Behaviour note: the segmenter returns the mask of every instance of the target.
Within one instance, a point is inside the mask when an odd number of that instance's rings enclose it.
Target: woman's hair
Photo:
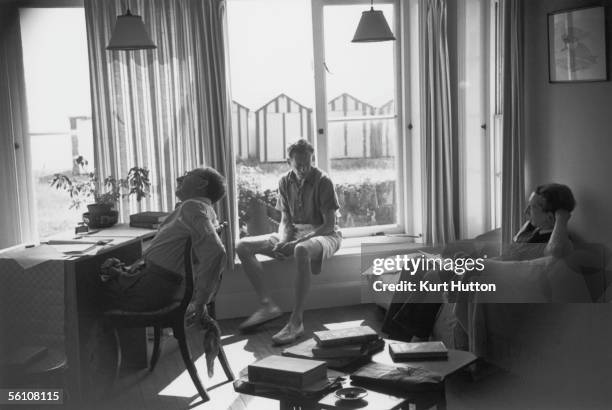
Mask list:
[[[213,204],[217,202],[221,199],[226,195],[227,186],[226,182],[226,178],[213,168],[209,167],[205,167],[203,168],[199,168],[193,171],[195,172],[204,179],[208,181],[208,185],[206,187],[206,196],[210,199]]]
[[[291,158],[297,153],[307,153],[314,154],[314,148],[306,139],[300,139],[290,145],[287,149],[288,157]]]
[[[568,186],[556,183],[551,183],[547,184],[541,185],[536,188],[535,193],[545,198],[546,204],[543,210],[546,212],[554,212],[559,209],[563,209],[572,212],[576,203],[571,190]]]

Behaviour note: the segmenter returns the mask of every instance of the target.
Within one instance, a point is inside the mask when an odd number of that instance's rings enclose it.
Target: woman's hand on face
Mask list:
[[[554,215],[555,219],[555,223],[560,223],[567,224],[571,216],[570,212],[564,209],[559,209],[555,211]]]

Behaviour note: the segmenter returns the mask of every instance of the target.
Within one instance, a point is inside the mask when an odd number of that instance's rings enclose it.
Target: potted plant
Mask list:
[[[80,175],[74,175],[72,178],[64,174],[56,173],[50,183],[51,187],[68,192],[71,200],[70,208],[80,209],[85,204],[89,210],[83,216],[90,227],[103,227],[115,225],[118,218],[118,212],[113,209],[116,203],[122,198],[134,195],[138,201],[147,196],[150,188],[149,171],[148,169],[135,166],[130,169],[126,177],[120,179],[110,176],[101,181],[94,172],[86,172]],[[80,169],[86,170],[88,162],[80,155],[74,160]]]

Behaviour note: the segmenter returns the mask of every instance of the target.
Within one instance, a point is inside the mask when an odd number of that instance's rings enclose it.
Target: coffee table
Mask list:
[[[244,389],[234,384],[235,390],[239,393],[248,394],[278,400],[280,410],[347,409],[373,409],[380,410],[402,408],[417,410],[435,408],[441,410],[446,408],[445,391],[412,393],[375,387],[367,387],[368,394],[363,400],[356,402],[336,400],[334,392],[322,394],[318,397],[309,398],[293,397],[276,392],[254,392],[248,389]],[[418,366],[439,374],[445,379],[474,362],[477,358],[472,353],[453,349],[449,349],[447,360],[425,360],[406,362],[393,362],[388,352],[388,344],[396,341],[385,339],[385,348],[371,358],[373,362],[393,365],[398,367],[405,366]],[[344,370],[347,376],[342,383],[342,387],[348,387],[353,386],[348,375],[360,367],[348,368]]]

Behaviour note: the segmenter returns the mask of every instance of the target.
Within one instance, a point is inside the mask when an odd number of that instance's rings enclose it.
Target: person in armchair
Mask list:
[[[526,222],[513,238],[513,242],[505,247],[498,258],[507,261],[517,261],[534,259],[548,255],[559,258],[567,256],[572,252],[573,246],[568,233],[568,222],[575,205],[575,200],[571,189],[566,185],[555,183],[549,183],[537,187],[530,195],[525,211]],[[432,330],[441,305],[438,297],[432,301],[432,295],[422,292],[410,295],[404,303],[395,303],[390,306],[384,321],[383,330],[392,337],[416,341],[428,339]],[[453,275],[446,272],[431,271],[423,273],[423,280],[427,280],[433,283],[451,280]],[[473,258],[482,257],[477,251],[468,252],[462,251],[451,254],[447,248],[442,254],[459,258],[469,257]],[[456,312],[461,320],[465,313],[465,304],[456,306]]]

